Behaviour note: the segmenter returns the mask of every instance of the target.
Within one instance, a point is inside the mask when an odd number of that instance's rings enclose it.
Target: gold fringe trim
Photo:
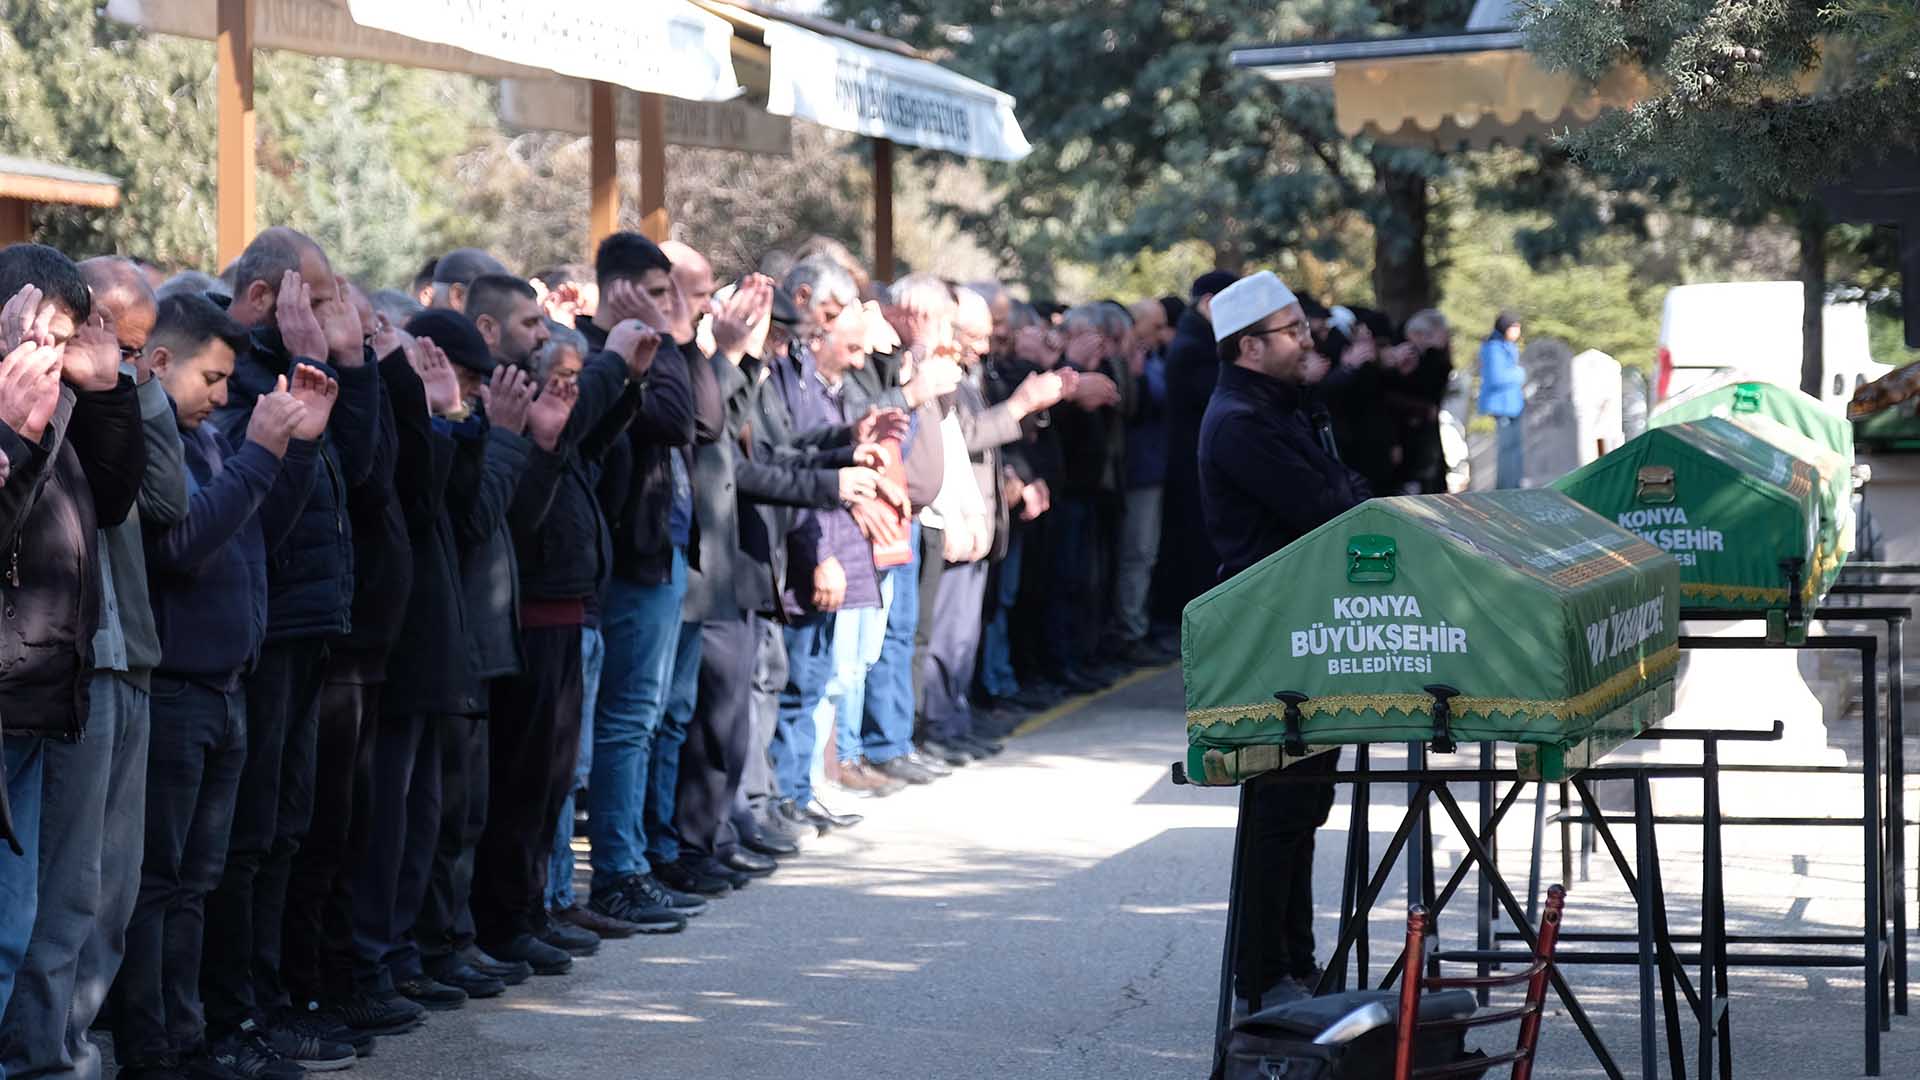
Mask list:
[[[1683,583],[1681,589],[1683,598],[1690,600],[1735,601],[1748,603],[1785,604],[1789,597],[1789,591],[1783,587],[1763,587],[1739,586],[1699,583]]]
[[[1585,716],[1602,711],[1640,682],[1647,681],[1675,667],[1680,656],[1677,642],[1617,673],[1577,696],[1555,700],[1462,696],[1452,699],[1455,713],[1554,715],[1563,719]],[[1374,711],[1383,715],[1393,709],[1409,715],[1427,714],[1433,699],[1427,694],[1382,694],[1374,695],[1340,695],[1311,699],[1300,707],[1306,718],[1344,712]],[[1216,723],[1262,722],[1280,714],[1272,703],[1255,705],[1219,706],[1188,711],[1188,728],[1203,728]]]

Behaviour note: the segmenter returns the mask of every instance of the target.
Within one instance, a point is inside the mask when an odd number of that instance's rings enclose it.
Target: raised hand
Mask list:
[[[538,397],[532,402],[527,414],[528,434],[540,448],[550,453],[557,451],[561,437],[579,395],[577,383],[572,379],[550,378]]]
[[[712,326],[715,344],[719,352],[735,363],[749,350],[755,338],[763,333],[765,325],[770,318],[774,285],[770,278],[756,274],[744,280],[714,312]]]
[[[1030,521],[1047,512],[1051,507],[1050,490],[1044,480],[1037,480],[1021,489],[1021,519]]]
[[[317,440],[324,432],[338,396],[338,383],[332,378],[310,364],[299,363],[295,365],[289,392],[294,400],[305,406],[305,415],[293,434],[294,438],[308,441]]]
[[[335,298],[320,302],[314,313],[323,331],[329,358],[337,368],[356,368],[364,365],[365,333],[357,308],[348,300],[350,284],[342,277],[337,279]]]
[[[41,301],[44,296],[38,287],[29,284],[24,286],[0,308],[0,345],[10,354],[21,344],[38,339],[46,317],[50,317],[50,307],[43,318]],[[41,344],[52,344],[47,340]]]
[[[1119,402],[1119,392],[1113,381],[1104,374],[1089,372],[1080,372],[1074,391],[1074,404],[1083,409],[1090,411],[1105,407],[1116,406]]]
[[[877,494],[879,482],[882,478],[879,473],[870,468],[856,466],[838,469],[838,492],[842,503],[850,503],[860,499],[872,498]]]
[[[630,379],[639,379],[648,373],[663,337],[657,330],[636,319],[626,319],[615,326],[608,336],[606,345],[607,349],[622,357],[626,363]]]
[[[110,391],[118,384],[121,356],[116,331],[107,324],[103,310],[96,308],[95,313],[74,334],[67,344],[62,366],[62,378],[78,391]]]
[[[411,336],[395,325],[385,316],[376,314],[371,343],[377,357],[383,360],[395,351],[405,349],[412,340]]]
[[[424,384],[430,414],[444,417],[459,410],[461,400],[459,385],[451,363],[444,352],[428,336],[416,339],[414,348],[407,352],[407,360]]]
[[[30,338],[16,345],[0,363],[0,421],[24,439],[35,442],[41,439],[59,400],[64,351],[63,347],[44,345]]]
[[[892,408],[883,409],[870,407],[865,415],[854,423],[855,443],[874,443],[904,438],[910,426],[909,417],[904,411]]]
[[[1097,331],[1089,330],[1082,330],[1073,334],[1068,340],[1065,347],[1065,357],[1070,364],[1083,371],[1090,371],[1098,366],[1106,347],[1105,337]]]
[[[954,392],[963,376],[961,367],[946,355],[936,354],[922,359],[915,367],[913,377],[902,390],[910,403],[916,407],[927,402]]]
[[[327,337],[314,313],[310,288],[297,271],[289,270],[284,273],[275,301],[275,319],[284,345],[290,355],[318,360],[327,358],[328,352]]]
[[[1050,408],[1062,399],[1066,391],[1066,381],[1060,373],[1048,371],[1031,373],[1017,386],[1008,399],[1013,412],[1022,417]]]
[[[247,441],[258,444],[278,458],[284,458],[290,441],[306,419],[307,406],[290,394],[286,375],[278,376],[274,391],[259,398],[250,417],[247,433]]]
[[[877,300],[868,300],[862,304],[860,314],[865,327],[865,351],[875,354],[890,354],[900,347],[902,341]]]
[[[1316,351],[1309,351],[1301,358],[1301,381],[1308,385],[1318,384],[1331,370],[1331,362],[1322,354]]]
[[[525,371],[516,366],[504,364],[496,367],[488,384],[481,387],[481,398],[490,424],[516,434],[524,433],[535,390],[534,383]]]
[[[883,470],[888,463],[888,454],[884,447],[876,443],[860,443],[854,448],[853,459],[856,465],[876,470]]]

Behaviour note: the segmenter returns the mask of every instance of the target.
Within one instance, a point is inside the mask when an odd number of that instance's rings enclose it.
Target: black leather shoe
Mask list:
[[[823,825],[823,829],[841,829],[853,827],[864,821],[864,816],[856,813],[839,814],[832,811],[816,798],[810,804],[806,811],[811,819]]]
[[[919,743],[920,751],[926,756],[952,767],[962,767],[972,764],[976,759],[976,755],[958,744],[930,738]]]
[[[1004,751],[1004,743],[983,738],[970,734],[955,740],[956,744],[980,758],[993,757]]]
[[[800,846],[797,839],[770,828],[761,827],[757,824],[751,829],[736,829],[741,835],[741,844],[744,848],[764,856],[779,858],[791,857],[800,854]]]
[[[902,755],[869,766],[889,778],[914,785],[930,784],[938,778],[934,773],[914,763],[909,755]]]
[[[505,992],[506,985],[501,979],[484,974],[454,956],[434,967],[430,974],[435,981],[464,991],[469,999],[483,999],[499,996]]]
[[[736,872],[753,877],[762,877],[770,875],[778,869],[778,864],[774,859],[743,848],[730,848],[717,858],[720,864]]]
[[[566,974],[572,966],[572,957],[564,951],[549,945],[529,934],[521,934],[511,939],[488,947],[487,952],[505,964],[520,961],[526,963],[535,974],[546,976]]]
[[[469,997],[462,989],[441,983],[434,979],[423,976],[395,983],[395,988],[399,995],[431,1011],[450,1011],[463,1008]]]
[[[591,957],[599,951],[601,939],[596,933],[563,921],[551,921],[544,933],[538,936],[544,943],[576,957]]]
[[[505,962],[489,955],[476,946],[468,946],[456,955],[470,967],[483,975],[496,978],[508,986],[515,986],[526,982],[533,974],[531,966],[523,961]]]
[[[684,857],[674,862],[654,865],[655,876],[668,887],[678,892],[711,897],[727,896],[733,889],[728,877],[711,874],[705,871],[702,860]]]
[[[829,823],[822,822],[801,808],[790,798],[777,803],[775,811],[789,826],[799,831],[809,831],[818,836],[824,836],[834,827]]]
[[[934,758],[928,756],[916,749],[907,754],[907,759],[920,768],[931,774],[937,779],[952,776],[954,771],[952,767]]]

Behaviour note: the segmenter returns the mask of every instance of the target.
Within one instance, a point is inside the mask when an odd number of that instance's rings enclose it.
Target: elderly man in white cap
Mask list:
[[[1222,369],[1201,425],[1198,454],[1202,506],[1208,535],[1221,558],[1220,580],[1235,575],[1368,497],[1365,481],[1338,460],[1329,428],[1316,420],[1303,383],[1304,362],[1313,346],[1306,315],[1292,292],[1272,272],[1260,270],[1216,293],[1210,306]],[[1331,784],[1249,782],[1242,824],[1250,846],[1242,877],[1242,929],[1233,960],[1237,995],[1253,1010],[1310,994],[1321,973],[1314,960],[1312,927],[1314,834],[1333,804]],[[1337,765],[1338,752],[1311,757],[1289,768],[1289,773],[1328,773]]]

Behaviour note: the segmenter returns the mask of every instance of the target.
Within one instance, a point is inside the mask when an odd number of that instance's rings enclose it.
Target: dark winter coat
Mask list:
[[[1327,450],[1306,409],[1300,385],[1233,366],[1224,366],[1200,431],[1199,454],[1200,488],[1207,532],[1220,555],[1217,581],[1228,579],[1369,497],[1366,481]]]

